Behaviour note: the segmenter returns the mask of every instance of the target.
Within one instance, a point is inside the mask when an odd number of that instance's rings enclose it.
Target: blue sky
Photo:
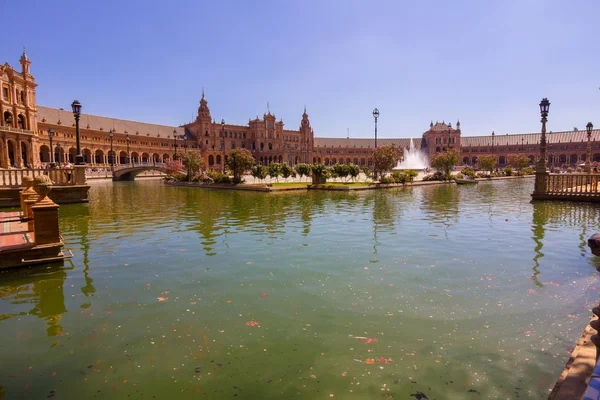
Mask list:
[[[539,102],[543,96],[551,100],[548,130],[582,129],[590,119],[600,128],[600,33],[597,28],[600,6],[598,0],[489,0],[351,1],[347,0],[293,1],[146,1],[29,1],[26,14],[20,1],[3,2],[4,32],[11,32],[0,45],[2,60],[16,67],[24,45],[27,50],[37,82],[37,104],[68,108],[73,99],[79,99],[87,113],[177,126],[194,119],[203,86],[214,118],[241,125],[266,111],[266,106],[291,129],[297,129],[305,103],[316,136],[345,137],[349,127],[350,137],[370,137],[373,133],[372,109],[379,107],[378,137],[419,137],[432,120],[460,121],[464,136],[539,131]]]

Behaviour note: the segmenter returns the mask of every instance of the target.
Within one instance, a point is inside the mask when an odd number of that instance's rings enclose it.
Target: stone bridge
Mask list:
[[[122,165],[113,168],[113,181],[133,181],[137,175],[141,173],[141,172],[153,170],[167,173],[166,172],[166,163],[130,163],[132,164]]]

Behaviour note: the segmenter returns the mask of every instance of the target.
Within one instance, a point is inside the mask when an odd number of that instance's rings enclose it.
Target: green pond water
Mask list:
[[[600,206],[571,203],[530,203],[533,179],[482,182],[472,186],[444,185],[351,193],[321,192],[269,194],[166,187],[160,181],[92,182],[89,205],[61,205],[61,234],[75,257],[64,265],[0,273],[0,399],[121,399],[226,398],[249,399],[415,399],[418,392],[432,399],[538,399],[547,397],[582,332],[600,295],[596,268],[600,261],[587,250],[587,237],[600,230]]]

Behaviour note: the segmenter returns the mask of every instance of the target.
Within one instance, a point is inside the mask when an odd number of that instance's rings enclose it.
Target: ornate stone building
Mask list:
[[[209,107],[203,91],[197,116],[195,121],[184,126],[187,135],[201,151],[205,162],[205,167],[221,169],[228,156],[229,151],[238,148],[244,148],[250,150],[258,163],[266,165],[272,162],[285,162],[292,165],[300,163],[311,163],[313,156],[314,134],[305,108],[298,130],[285,130],[283,120],[277,121],[275,115],[268,110],[261,120],[257,117],[249,120],[247,125],[238,125],[226,124],[224,120],[219,123],[212,119]]]
[[[260,120],[258,116],[243,126],[218,122],[213,119],[203,91],[195,121],[181,126],[168,126],[116,119],[83,113],[80,120],[81,149],[86,162],[93,167],[125,164],[167,162],[178,154],[195,151],[202,155],[205,168],[222,169],[231,149],[244,148],[250,150],[258,163],[286,162],[292,165],[300,163],[350,163],[372,166],[372,153],[375,147],[374,139],[316,138],[305,107],[298,130],[284,129],[284,123],[268,110]],[[76,150],[74,117],[71,111],[36,105],[36,82],[30,71],[31,62],[24,50],[20,59],[21,71],[17,71],[7,63],[0,67],[2,94],[0,98],[0,168],[34,166],[51,162],[74,162]],[[449,148],[459,149],[463,165],[477,166],[477,159],[484,154],[498,156],[500,166],[504,166],[510,154],[524,154],[533,161],[539,153],[540,133],[462,137],[460,121],[454,129],[450,123],[431,122],[428,130],[412,139],[378,139],[378,146],[393,144],[401,148],[419,147],[430,157]],[[550,167],[579,165],[585,161],[587,136],[586,131],[573,131],[548,133],[548,163]],[[592,161],[600,162],[600,129],[592,132]],[[50,129],[53,133],[52,141],[49,134]]]

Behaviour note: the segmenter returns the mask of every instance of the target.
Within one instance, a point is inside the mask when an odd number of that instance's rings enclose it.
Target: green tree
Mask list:
[[[399,149],[393,145],[391,146],[382,146],[375,149],[373,153],[374,167],[374,176],[376,180],[378,175],[379,174],[383,174],[391,170],[395,166],[397,162],[400,158],[402,154],[402,150]]]
[[[443,173],[445,179],[450,179],[452,168],[459,162],[460,156],[457,150],[450,148],[444,152],[434,155],[431,162],[431,166],[438,171]]]
[[[332,171],[335,177],[346,178],[349,174],[350,172],[348,166],[344,164],[336,163],[331,168]]]
[[[256,179],[263,180],[267,177],[268,173],[268,169],[266,166],[260,165],[253,165],[255,166],[251,167],[251,172],[252,176]]]
[[[360,173],[360,169],[358,165],[352,164],[351,164],[348,166],[349,172],[350,177],[351,175],[352,181],[355,181],[357,177],[358,177]]]
[[[301,179],[303,176],[310,176],[312,170],[312,166],[309,164],[299,164],[295,166],[295,167],[296,172],[300,175]]]
[[[292,174],[294,172],[292,168],[286,163],[282,163],[280,166],[280,173],[286,182],[287,181],[287,177],[288,179]]]
[[[269,176],[271,179],[274,178],[276,179],[276,182],[278,182],[278,177],[280,176],[281,172],[281,165],[278,163],[270,163],[268,167],[268,171]]]
[[[530,160],[527,156],[523,155],[514,154],[512,155],[507,156],[508,164],[519,171],[521,171],[521,170],[529,165]]]
[[[256,163],[251,153],[248,149],[240,148],[238,149],[234,149],[229,152],[229,156],[226,162],[226,166],[233,174],[233,183],[237,184],[242,182],[242,177],[245,171],[250,168]]]
[[[496,156],[490,155],[484,155],[479,157],[478,162],[479,160],[479,165],[482,170],[490,172],[490,173],[496,168],[498,160]]]
[[[326,182],[326,178],[328,174],[328,172],[324,164],[313,164],[311,168],[312,168],[313,180],[313,184],[321,184]]]
[[[362,171],[365,175],[367,180],[371,178],[371,172],[370,168],[366,165],[363,165],[361,169],[362,169]]]
[[[184,166],[187,171],[187,180],[188,182],[192,180],[192,178],[198,174],[203,163],[203,159],[197,151],[191,151],[184,154],[182,161],[182,165]]]

